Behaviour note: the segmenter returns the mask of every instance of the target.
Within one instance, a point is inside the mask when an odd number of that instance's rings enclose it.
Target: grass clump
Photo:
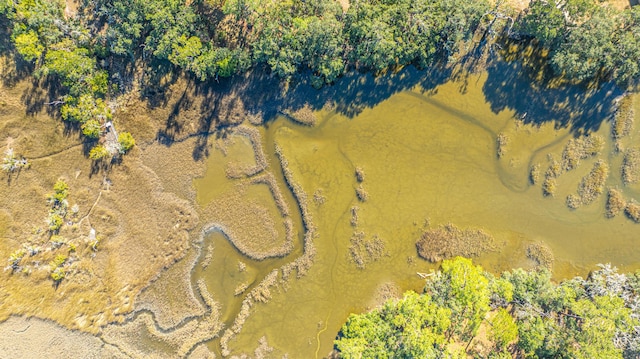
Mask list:
[[[355,170],[355,174],[356,180],[360,183],[362,183],[365,179],[365,174],[364,170],[360,167],[356,167]]]
[[[634,110],[632,104],[632,96],[626,96],[621,99],[614,117],[612,127],[612,132],[611,134],[616,144],[616,149],[620,151],[620,139],[625,137],[629,135],[633,127],[634,119]]]
[[[554,159],[552,159],[549,166],[545,172],[545,178],[542,185],[543,193],[546,196],[553,196],[555,193],[557,185],[557,178],[561,175],[562,171],[562,167],[561,163]]]
[[[356,188],[356,195],[359,201],[364,202],[365,202],[369,199],[369,195],[368,193],[361,184]]]
[[[509,141],[509,137],[505,134],[501,132],[497,136],[497,156],[498,158],[502,158],[506,153],[506,145],[507,147]]]
[[[358,269],[364,269],[368,263],[377,261],[383,256],[385,255],[385,242],[375,234],[371,239],[366,239],[365,232],[354,232],[350,240],[351,244],[349,248],[350,257],[351,261],[355,264]]]
[[[321,205],[325,203],[326,199],[326,197],[324,196],[322,188],[319,188],[314,192],[313,197],[314,201],[317,205]]]
[[[540,178],[540,165],[541,164],[537,163],[533,165],[532,165],[530,169],[529,176],[530,184],[535,185],[539,182]]]
[[[630,148],[625,152],[622,165],[622,180],[625,185],[636,183],[640,180],[640,148]]]
[[[430,229],[425,231],[416,243],[418,254],[421,258],[431,262],[436,262],[458,256],[472,257],[477,256],[484,252],[496,249],[495,241],[491,235],[480,229],[461,229],[450,223],[434,229]]]
[[[625,212],[626,216],[632,220],[637,223],[640,223],[640,204],[639,204],[633,200],[632,200],[627,203],[627,204],[625,208]]]
[[[562,153],[562,170],[569,171],[578,167],[581,160],[592,157],[600,153],[604,145],[604,140],[601,136],[593,135],[592,136],[582,137],[569,140]]]
[[[606,214],[605,212],[607,218],[612,218],[619,214],[625,208],[627,204],[621,192],[615,189],[609,189],[607,201],[606,206]]]
[[[351,215],[350,222],[351,226],[356,227],[357,227],[359,219],[359,215],[358,213],[360,209],[358,206],[354,206],[350,208]]]
[[[545,269],[551,270],[555,259],[553,253],[549,247],[542,243],[534,243],[527,246],[526,251],[526,256],[535,262],[537,267],[547,268]]]

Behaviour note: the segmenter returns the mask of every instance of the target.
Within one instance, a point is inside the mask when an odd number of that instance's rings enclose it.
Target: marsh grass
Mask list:
[[[369,199],[369,195],[365,188],[364,188],[362,184],[360,184],[356,189],[356,195],[359,201],[364,202],[365,202]]]
[[[253,166],[229,165],[226,170],[227,177],[231,179],[236,179],[255,176],[265,170],[268,166],[268,162],[264,152],[260,132],[255,128],[244,125],[240,125],[234,129],[234,134],[245,136],[249,139],[253,149],[256,164]]]
[[[625,95],[620,101],[613,119],[611,130],[611,136],[615,143],[615,149],[618,151],[623,151],[621,139],[628,136],[631,132],[633,128],[635,114],[633,106],[633,98],[629,95]]]
[[[561,171],[570,171],[578,167],[580,163],[580,161],[597,155],[601,152],[604,146],[604,140],[601,136],[595,135],[585,136],[577,138],[573,138],[568,141],[562,153],[562,158]],[[559,172],[556,177],[560,176]]]
[[[285,110],[281,113],[288,119],[296,123],[307,126],[314,126],[318,123],[318,119],[312,108],[306,103],[304,106],[297,110],[292,111],[290,110]]]
[[[550,270],[552,270],[555,259],[554,255],[550,248],[543,243],[533,243],[528,245],[526,249],[526,256],[535,262],[537,267],[541,267]]]
[[[496,250],[497,246],[493,237],[481,229],[461,229],[450,223],[434,229],[427,229],[416,243],[417,250],[420,257],[431,262],[437,262],[445,259],[449,259],[456,256],[475,257],[485,252]]]
[[[577,195],[571,194],[567,197],[567,206],[572,209],[576,209],[583,205],[588,205],[592,203],[603,193],[606,180],[608,176],[608,165],[602,160],[598,160],[594,165],[591,171],[583,178],[578,186]]]
[[[532,185],[535,185],[539,183],[540,177],[540,169],[541,165],[539,163],[535,163],[537,164],[532,165],[529,172],[529,180]]]
[[[367,264],[378,260],[386,254],[385,249],[385,242],[378,235],[374,235],[371,239],[367,239],[364,232],[354,232],[350,240],[349,253],[351,262],[355,264],[358,269],[365,269]]]
[[[552,158],[548,167],[545,173],[544,180],[542,186],[543,194],[546,196],[554,196],[557,186],[557,178],[561,175],[562,171],[562,166],[560,162]]]
[[[608,192],[606,207],[606,211],[605,214],[607,218],[612,218],[618,215],[622,211],[624,210],[627,204],[622,193],[616,189],[610,188]]]
[[[622,182],[626,185],[637,183],[640,179],[640,149],[637,147],[626,149],[623,159],[622,168]]]
[[[357,182],[361,183],[362,182],[364,181],[366,176],[364,171],[362,167],[356,167],[355,170],[355,175]]]
[[[627,217],[637,223],[640,223],[640,204],[639,204],[634,200],[630,200],[627,204],[624,210]]]
[[[290,214],[290,210],[288,205],[282,193],[275,177],[270,171],[259,176],[252,178],[249,183],[252,184],[263,184],[267,185],[279,210],[282,217],[288,217]]]
[[[350,219],[350,223],[352,227],[356,227],[358,226],[359,216],[359,212],[360,208],[357,206],[352,206],[350,210],[351,215]]]
[[[507,149],[506,148],[510,140],[509,136],[502,132],[500,132],[497,136],[496,142],[497,152],[497,157],[500,158],[504,157],[506,154]]]

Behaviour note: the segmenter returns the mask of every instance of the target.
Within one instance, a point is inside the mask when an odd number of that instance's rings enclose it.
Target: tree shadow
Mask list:
[[[564,85],[553,87],[546,81],[539,82],[532,79],[529,73],[519,61],[506,62],[502,61],[496,61],[487,68],[488,78],[483,87],[483,92],[492,109],[495,113],[505,110],[515,111],[515,117],[519,118],[525,122],[538,125],[551,122],[557,128],[569,128],[575,135],[586,134],[598,130],[603,121],[609,121],[614,114],[616,100],[624,92],[612,83],[585,85]]]

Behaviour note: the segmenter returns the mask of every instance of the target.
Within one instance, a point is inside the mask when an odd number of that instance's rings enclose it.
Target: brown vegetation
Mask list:
[[[606,207],[606,217],[612,218],[619,214],[625,208],[627,204],[622,193],[615,189],[609,189]]]
[[[229,166],[226,171],[227,176],[232,179],[236,179],[244,177],[251,177],[263,171],[267,168],[268,164],[263,148],[260,133],[256,128],[244,125],[240,125],[234,129],[236,134],[246,136],[251,142],[255,158],[255,165],[250,167],[236,166]]]
[[[530,169],[529,178],[530,182],[532,185],[536,185],[539,181],[540,177],[540,167],[541,167],[539,163],[535,163],[537,164],[532,165]]]
[[[250,184],[265,184],[267,185],[280,212],[282,217],[286,217],[290,215],[289,207],[282,193],[275,177],[272,172],[268,172],[264,174],[251,179]]]
[[[591,171],[582,180],[578,187],[577,196],[572,194],[567,197],[567,204],[571,209],[575,209],[583,205],[588,205],[590,204],[603,193],[605,184],[608,174],[608,165],[602,160],[598,160],[594,165]]]
[[[545,177],[544,181],[542,185],[543,193],[546,196],[554,196],[557,184],[557,179],[562,172],[562,167],[561,163],[554,159],[552,159],[549,166],[545,172]]]
[[[364,202],[365,202],[369,199],[369,195],[368,193],[361,184],[356,188],[356,195],[359,201]]]
[[[625,208],[625,212],[626,216],[635,222],[640,224],[640,204],[633,200],[632,200],[627,203],[627,204]]]
[[[424,232],[421,237],[416,243],[417,250],[420,257],[431,262],[436,262],[457,256],[474,257],[479,255],[484,252],[495,250],[497,247],[492,236],[480,229],[460,229],[452,224],[447,224],[434,229],[429,229]]]
[[[630,134],[633,127],[635,113],[634,112],[632,96],[626,94],[620,101],[613,120],[612,127],[612,131],[611,135],[615,142],[615,147],[617,151],[622,151],[620,140]]]
[[[625,185],[636,183],[640,180],[640,148],[629,148],[624,155],[622,166],[622,180]]]
[[[295,111],[287,110],[282,111],[282,114],[288,119],[296,123],[301,124],[307,126],[314,126],[318,120],[316,115],[311,107],[307,104]]]
[[[569,171],[578,167],[581,160],[592,157],[600,153],[604,145],[604,139],[600,136],[594,135],[570,139],[564,149],[562,155],[562,160],[561,169],[564,171]],[[559,172],[556,177],[560,174]]]
[[[358,223],[359,217],[358,213],[360,209],[358,206],[354,206],[350,208],[351,215],[350,222],[351,226],[356,227],[357,227]]]
[[[367,240],[364,232],[354,232],[350,240],[351,244],[349,248],[350,260],[355,264],[358,269],[364,269],[368,263],[377,261],[383,256],[385,255],[385,242],[376,235]]]
[[[356,180],[361,183],[362,182],[365,180],[365,174],[364,170],[360,167],[356,167],[355,170],[355,172]]]
[[[497,136],[496,145],[497,143],[497,156],[498,158],[502,158],[506,153],[506,146],[507,146],[510,139],[507,135],[501,132]]]
[[[526,251],[526,256],[530,259],[534,261],[538,267],[542,267],[550,270],[552,269],[555,258],[550,248],[543,243],[534,243],[527,246]]]

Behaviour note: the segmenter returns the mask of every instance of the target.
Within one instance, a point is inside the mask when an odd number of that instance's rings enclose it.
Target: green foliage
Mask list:
[[[120,151],[121,153],[125,153],[135,146],[135,141],[132,135],[128,132],[121,132],[118,136],[118,140],[120,147]]]
[[[445,348],[445,338],[444,334],[450,324],[448,310],[437,306],[431,301],[429,296],[409,292],[400,300],[392,300],[387,302],[380,308],[362,315],[351,315],[342,329],[340,337],[335,343],[343,358],[433,358]]]
[[[491,321],[491,337],[497,348],[501,349],[506,347],[510,343],[516,341],[518,334],[518,328],[513,318],[506,309],[500,307]]]
[[[51,232],[57,232],[62,226],[64,222],[63,218],[60,214],[56,213],[50,213],[48,220],[48,227]]]
[[[60,203],[66,199],[68,195],[68,191],[69,187],[67,183],[62,179],[58,179],[54,185],[53,190],[54,188],[54,193],[52,197],[52,198],[55,202]]]
[[[34,61],[40,58],[44,50],[44,46],[41,44],[39,39],[36,33],[32,29],[30,31],[16,35],[14,41],[16,48],[18,52],[25,60],[30,61]]]
[[[82,124],[81,129],[82,127],[82,133],[89,138],[96,139],[100,137],[101,131],[101,126],[99,122],[94,119],[90,119],[88,120]]]
[[[335,344],[341,355],[348,358],[375,357],[449,357],[454,355],[495,358],[510,358],[514,350],[526,358],[636,358],[640,353],[640,339],[638,328],[640,321],[640,309],[637,305],[640,285],[640,275],[622,275],[608,265],[592,273],[587,281],[579,277],[558,284],[552,283],[549,271],[526,271],[518,269],[496,278],[471,263],[468,259],[457,258],[442,263],[441,271],[427,279],[425,295],[418,295],[410,292],[403,299],[390,301],[368,313],[350,316]],[[490,353],[476,352],[470,344],[479,323],[488,327],[488,335],[483,339],[493,346]],[[468,348],[457,353],[452,348]],[[505,300],[512,295],[511,301]]]
[[[66,276],[66,271],[63,269],[65,268],[57,267],[53,269],[50,276],[55,282],[59,282],[63,280]]]
[[[98,161],[103,159],[109,156],[110,154],[106,147],[102,145],[97,145],[91,149],[89,153],[89,158],[95,161]]]
[[[464,341],[474,337],[480,325],[490,308],[489,306],[491,293],[489,289],[489,281],[481,267],[473,265],[471,260],[457,256],[455,259],[443,261],[440,272],[436,275],[434,280],[427,282],[425,291],[433,297],[434,302],[443,307],[450,309],[452,314],[451,319],[452,324],[448,335],[449,339],[454,334],[460,336]]]
[[[10,256],[8,260],[13,271],[19,267],[20,262],[22,259],[26,254],[26,250],[22,249],[17,250],[10,254]]]

